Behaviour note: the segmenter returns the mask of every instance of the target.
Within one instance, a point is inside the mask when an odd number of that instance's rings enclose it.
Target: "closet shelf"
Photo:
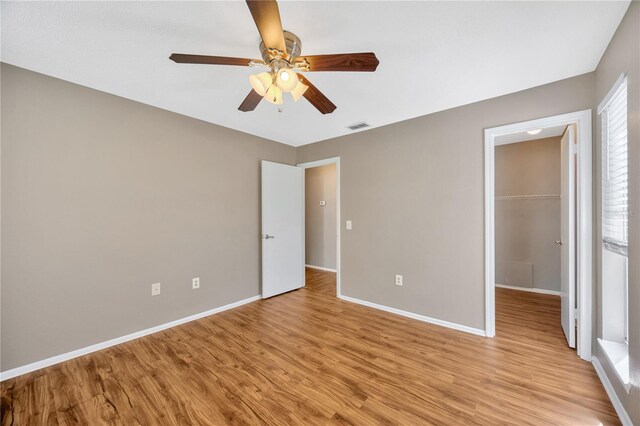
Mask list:
[[[496,200],[509,200],[532,199],[560,199],[560,194],[531,194],[527,195],[504,195],[495,197]]]

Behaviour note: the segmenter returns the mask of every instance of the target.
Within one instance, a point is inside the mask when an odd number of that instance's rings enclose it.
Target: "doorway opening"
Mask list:
[[[262,160],[261,163],[261,298],[266,299],[306,287],[307,270],[313,270],[318,275],[323,274],[322,281],[332,282],[330,292],[340,297],[340,219],[340,161],[338,157],[294,166]],[[316,202],[325,210],[324,214],[333,216],[331,220],[319,219],[322,224],[320,235],[328,235],[325,241],[316,242],[315,234],[310,244],[321,245],[321,254],[313,252],[312,262],[318,263],[318,258],[326,259],[327,263],[322,259],[323,266],[307,262],[305,251],[305,230],[306,226],[305,213],[305,171],[311,169],[332,165],[333,175],[332,184],[326,184],[326,191],[319,195],[313,190],[308,202]],[[327,223],[333,223],[335,240]],[[327,245],[335,245],[334,251]],[[316,268],[306,268],[307,264]],[[312,215],[311,220],[318,220]],[[330,192],[332,186],[336,189]]]
[[[322,160],[297,165],[304,170],[304,252],[305,284],[307,289],[324,293],[331,293],[339,297],[340,291],[340,167],[339,157]]]
[[[496,138],[497,143],[509,141],[495,147],[495,252],[496,336],[509,336],[516,341],[526,342],[534,340],[540,345],[554,349],[562,346],[565,339],[561,321],[561,295],[563,278],[568,279],[570,275],[563,277],[563,265],[569,262],[567,249],[574,246],[567,243],[570,236],[562,236],[562,216],[573,219],[574,213],[562,211],[575,203],[575,190],[571,191],[562,188],[563,167],[562,154],[563,137],[565,145],[573,132],[568,126],[562,125]],[[562,192],[573,192],[571,203],[562,203]],[[568,334],[570,340],[576,334],[574,330]]]
[[[569,347],[577,347],[577,353],[583,359],[591,361],[592,218],[591,111],[589,110],[488,129],[485,132],[485,245],[486,335],[493,338],[496,334],[496,309],[499,309],[500,333],[523,333],[516,325],[527,324],[523,330],[554,333],[562,341],[563,333]]]

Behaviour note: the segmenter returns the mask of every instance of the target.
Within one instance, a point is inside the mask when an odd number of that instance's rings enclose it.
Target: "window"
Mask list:
[[[620,85],[601,113],[603,137],[602,138],[604,151],[603,160],[603,223],[602,227],[603,241],[606,248],[626,256],[628,243],[628,171],[627,126],[627,86],[625,77]]]
[[[603,248],[625,258],[605,263],[602,268],[612,267],[620,269],[619,273],[612,274],[623,283],[612,284],[603,283],[604,289],[620,288],[622,292],[623,306],[618,307],[622,309],[624,320],[624,340],[628,343],[628,274],[627,270],[628,236],[628,152],[627,125],[627,80],[626,76],[621,76],[608,95],[599,109],[602,125],[603,164],[602,173],[602,230]],[[605,278],[613,275],[605,272]]]
[[[628,165],[627,112],[627,77],[622,75],[602,102],[598,109],[602,126],[602,220],[601,224],[602,234],[602,339],[599,339],[601,348],[614,368],[626,388],[629,384],[628,359],[628,222],[629,215],[628,202],[628,184],[629,180]]]

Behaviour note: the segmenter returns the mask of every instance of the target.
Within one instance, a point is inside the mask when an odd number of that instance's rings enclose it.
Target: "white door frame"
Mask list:
[[[334,164],[336,165],[336,246],[336,292],[338,299],[341,295],[341,260],[340,251],[341,243],[340,232],[341,228],[340,209],[340,186],[340,157],[334,157],[330,158],[299,164],[297,166],[305,169]],[[305,226],[305,203],[303,206],[303,227]],[[305,253],[303,252],[303,262],[302,267],[304,272],[305,264]],[[303,183],[303,200],[305,200],[305,186]],[[305,230],[303,229],[303,238],[306,238]],[[303,244],[303,251],[306,245]],[[303,173],[303,180],[305,175]]]
[[[578,313],[576,317],[578,321],[577,353],[584,360],[591,361],[592,312],[593,275],[592,271],[593,257],[592,236],[593,232],[592,195],[592,110],[581,111],[485,129],[485,247],[485,331],[487,337],[495,337],[495,146],[503,144],[496,141],[498,136],[553,126],[575,124],[577,132],[577,145],[576,234],[577,239],[576,254],[577,269],[576,280]]]

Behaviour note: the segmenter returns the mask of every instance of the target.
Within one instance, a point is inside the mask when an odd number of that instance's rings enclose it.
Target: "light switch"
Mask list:
[[[352,230],[352,222],[351,220],[347,220],[346,223],[346,229],[348,230]]]

